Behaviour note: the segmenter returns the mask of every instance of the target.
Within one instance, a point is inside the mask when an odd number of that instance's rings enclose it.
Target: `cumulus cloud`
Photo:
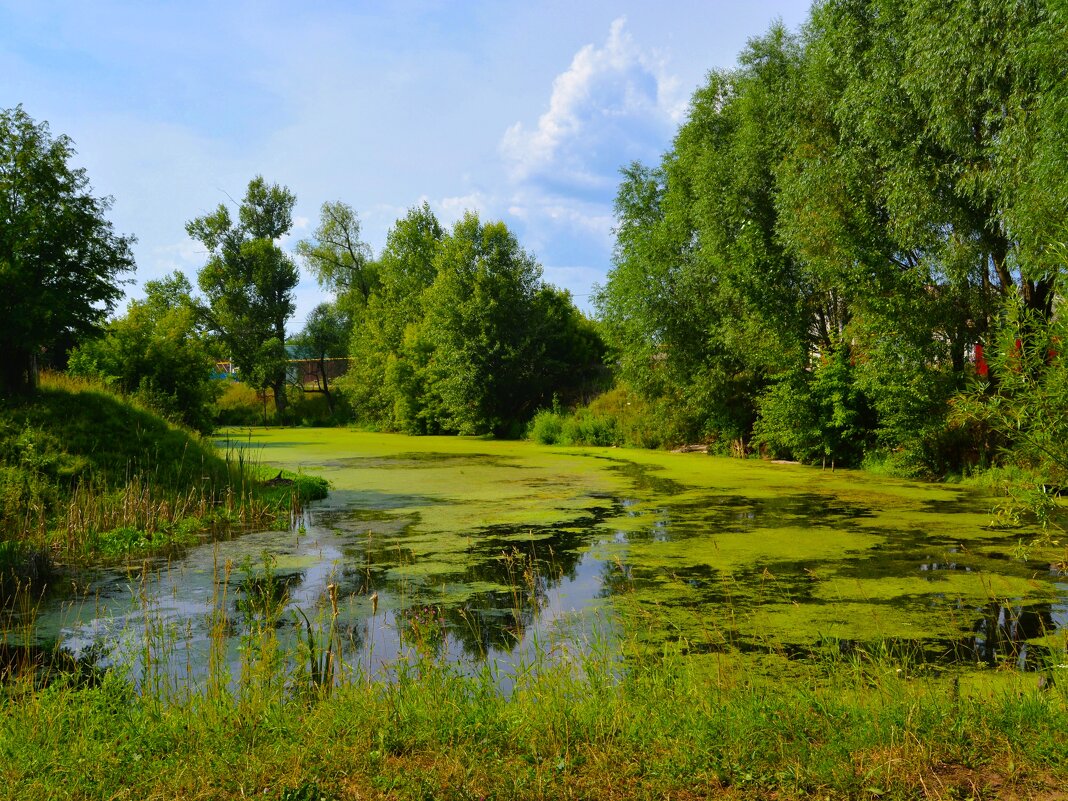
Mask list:
[[[668,72],[666,59],[656,52],[640,49],[627,30],[625,17],[612,22],[603,45],[588,44],[577,51],[568,67],[553,81],[548,106],[533,125],[516,122],[504,132],[498,147],[507,169],[511,192],[507,204],[508,215],[519,223],[524,243],[540,256],[548,280],[572,291],[581,307],[589,309],[590,286],[604,278],[613,244],[613,203],[621,167],[635,160],[657,161],[686,112],[686,98],[680,93],[680,82]]]
[[[548,108],[531,128],[518,121],[506,130],[499,148],[509,167],[511,178],[517,182],[539,177],[569,184],[571,188],[603,189],[606,177],[614,181],[618,157],[646,155],[651,144],[662,145],[664,133],[673,129],[685,111],[685,102],[680,98],[678,82],[666,70],[666,61],[656,54],[639,49],[626,29],[624,17],[613,21],[603,47],[587,44],[576,53],[569,67],[554,80]]]
[[[462,195],[444,197],[436,200],[426,198],[435,214],[443,225],[450,226],[461,219],[467,211],[475,212],[479,217],[484,218],[496,204],[495,200],[478,190]]]

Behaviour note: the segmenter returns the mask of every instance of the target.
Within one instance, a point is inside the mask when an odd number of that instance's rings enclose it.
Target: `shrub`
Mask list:
[[[558,412],[547,409],[542,409],[536,413],[528,428],[528,438],[545,445],[553,445],[559,442],[563,428],[563,416]]]
[[[246,384],[239,382],[228,382],[221,395],[216,402],[217,412],[216,420],[219,425],[264,425],[265,419],[274,414],[274,399],[268,394],[262,395]]]

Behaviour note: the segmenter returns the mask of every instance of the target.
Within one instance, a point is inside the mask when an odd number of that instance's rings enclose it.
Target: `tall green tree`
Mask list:
[[[601,375],[603,344],[594,325],[576,310],[569,295],[542,282],[540,266],[502,222],[485,223],[470,212],[447,233],[425,203],[395,223],[378,262],[378,279],[350,341],[351,369],[338,384],[360,419],[379,426],[414,433],[493,433],[515,435],[539,407],[551,404],[553,396],[575,397]]]
[[[511,425],[531,415],[535,389],[533,381],[538,342],[534,334],[536,297],[541,285],[541,268],[522,247],[503,223],[483,223],[470,211],[454,227],[438,255],[436,279],[423,295],[424,315],[421,336],[435,346],[426,370],[429,382],[442,400],[435,423],[444,430],[465,433],[506,432]]]
[[[93,197],[86,172],[69,164],[75,153],[71,140],[65,136],[53,137],[46,123],[37,123],[20,107],[0,111],[0,355],[0,396],[25,393],[36,387],[37,359],[42,352],[96,331],[122,295],[119,279],[134,266],[130,248],[134,238],[117,235],[106,217],[111,199]]]
[[[293,262],[277,243],[291,228],[295,196],[285,187],[267,184],[260,175],[249,182],[236,222],[225,205],[220,204],[214,212],[188,222],[186,229],[190,236],[204,245],[209,254],[208,263],[199,271],[198,282],[208,301],[207,318],[212,329],[217,332],[245,381],[256,389],[272,389],[277,413],[284,418],[286,409],[286,322],[294,313],[293,290],[298,281],[298,272]]]
[[[421,378],[429,346],[419,341],[418,330],[423,318],[422,295],[435,280],[437,257],[446,233],[428,204],[412,209],[391,228],[378,262],[378,282],[353,330],[350,342],[351,368],[342,383],[347,398],[360,418],[387,428],[417,433],[426,431],[422,403],[430,396]]]
[[[623,379],[660,408],[669,439],[734,441],[747,438],[756,416],[756,399],[772,373],[807,355],[807,295],[811,292],[801,267],[778,241],[774,167],[782,156],[789,117],[786,100],[792,93],[799,55],[796,40],[779,27],[751,42],[734,71],[715,72],[693,97],[689,117],[657,170],[635,165],[625,170],[616,205],[619,222],[613,269],[596,302]]]
[[[361,238],[361,224],[355,211],[343,202],[325,202],[321,207],[319,224],[311,238],[299,241],[295,250],[316,278],[320,286],[334,292],[342,305],[363,308],[377,284],[377,272],[370,247]]]

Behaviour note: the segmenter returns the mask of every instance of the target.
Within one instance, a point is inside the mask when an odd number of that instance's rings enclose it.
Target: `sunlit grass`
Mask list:
[[[217,674],[191,693],[142,677],[139,694],[114,671],[93,685],[61,680],[44,689],[9,682],[0,692],[0,798],[27,798],[558,798],[775,797],[784,798],[961,798],[1032,797],[1055,791],[1068,775],[1068,706],[1060,669],[1051,669],[1041,687],[1034,675],[1014,674],[1001,684],[968,686],[957,679],[913,675],[907,656],[834,650],[783,679],[769,655],[650,656],[625,637],[565,633],[543,644],[502,691],[493,663],[471,672],[448,663],[428,640],[414,635],[412,652],[371,677],[357,665],[340,666],[326,692],[322,674],[306,667],[329,640],[329,620],[306,624],[313,646],[298,641],[285,653],[266,608],[249,611],[240,633],[247,643],[237,684]],[[213,671],[230,671],[220,660]]]

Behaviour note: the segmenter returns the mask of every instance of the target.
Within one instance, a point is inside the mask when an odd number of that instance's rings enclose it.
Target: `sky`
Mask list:
[[[446,226],[471,209],[484,220],[503,220],[543,267],[545,280],[570,291],[579,307],[592,313],[590,295],[611,268],[614,199],[620,168],[635,160],[656,164],[686,116],[689,99],[711,70],[731,68],[750,37],[762,35],[775,20],[796,30],[808,14],[809,0],[637,2],[494,0],[463,2],[268,2],[0,0],[0,109],[22,104],[28,115],[75,141],[76,165],[86,169],[95,194],[114,197],[110,217],[118,233],[135,235],[136,274],[127,294],[136,298],[143,283],[180,269],[193,281],[206,253],[185,234],[185,222],[241,198],[252,176],[288,186],[297,196],[292,233],[283,244],[287,249],[314,232],[322,202],[342,200],[358,212],[365,240],[377,255],[394,221],[425,200]],[[326,295],[303,269],[292,332]]]

